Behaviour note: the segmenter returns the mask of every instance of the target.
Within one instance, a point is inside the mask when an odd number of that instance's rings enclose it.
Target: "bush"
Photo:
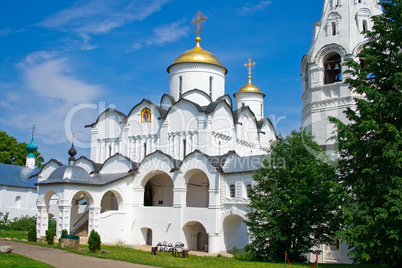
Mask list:
[[[2,230],[8,230],[8,226],[9,222],[8,218],[9,212],[6,212],[4,215],[3,212],[0,212],[0,226]]]
[[[28,241],[35,242],[37,241],[37,235],[35,227],[31,228],[30,229],[28,232]]]
[[[88,239],[88,245],[89,249],[91,252],[95,252],[101,249],[101,242],[100,235],[94,230],[92,230]]]
[[[46,238],[47,244],[52,245],[54,244],[54,240],[55,232],[52,230],[48,229],[47,231],[46,229]]]
[[[65,229],[63,229],[61,233],[61,235],[58,241],[59,243],[60,246],[61,244],[61,239],[63,235],[68,235],[68,231]]]
[[[24,215],[26,216],[17,217],[13,219],[14,220],[8,222],[8,228],[11,230],[27,231],[31,229],[31,228],[35,228],[36,224],[36,218],[35,216],[29,217],[28,215]]]

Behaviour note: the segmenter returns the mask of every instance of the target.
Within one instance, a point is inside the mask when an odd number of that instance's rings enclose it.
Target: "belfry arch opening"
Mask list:
[[[331,84],[342,81],[342,72],[341,61],[341,57],[338,53],[334,53],[327,56],[323,63],[324,73],[324,84]]]
[[[187,192],[186,201],[187,207],[200,207],[207,208],[209,205],[209,181],[207,176],[204,172],[200,170],[195,169],[188,172],[185,176],[187,180]]]
[[[173,183],[171,178],[167,174],[163,172],[159,172],[148,180],[144,187],[144,206],[158,206],[173,207]]]

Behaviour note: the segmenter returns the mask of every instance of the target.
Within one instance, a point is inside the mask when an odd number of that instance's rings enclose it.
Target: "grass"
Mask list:
[[[100,252],[94,253],[89,252],[87,245],[81,245],[80,247],[85,249],[85,251],[80,251],[77,249],[63,249],[77,254],[86,255],[100,258],[111,259],[135,263],[169,268],[170,267],[192,267],[229,267],[233,268],[242,267],[255,268],[253,267],[276,268],[280,268],[284,267],[284,263],[277,263],[255,262],[237,260],[232,258],[224,257],[204,257],[192,255],[190,253],[189,258],[173,257],[170,253],[164,252],[158,252],[157,255],[151,255],[149,251],[143,251],[121,246],[114,246],[102,245],[101,248],[108,251],[107,255]],[[335,264],[319,264],[319,268],[382,268],[387,266],[373,265],[357,265]],[[52,247],[44,243],[23,242],[31,244],[43,246],[47,247],[58,248],[58,243],[55,243]],[[311,267],[311,264],[293,264],[292,262],[293,268],[306,268]],[[22,232],[11,231],[6,234],[15,235],[6,237],[14,237],[22,236]],[[0,237],[5,237],[4,232],[0,232]],[[2,264],[0,254],[0,267],[4,267]],[[14,266],[17,267],[29,267],[27,266]],[[41,266],[28,266],[31,267],[43,267]],[[288,264],[286,268],[291,268]],[[42,266],[45,267],[52,267],[50,266]]]
[[[15,254],[16,253],[11,253],[3,254],[5,253],[0,253],[0,267],[25,267],[34,268],[38,267],[49,268],[53,267],[53,266],[39,262],[21,255]]]
[[[27,239],[27,234],[23,234],[23,231],[7,230],[0,230],[0,237],[5,237],[21,239]]]

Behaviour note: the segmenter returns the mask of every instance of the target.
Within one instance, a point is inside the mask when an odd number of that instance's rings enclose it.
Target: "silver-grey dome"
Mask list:
[[[76,166],[72,166],[68,165],[70,166],[63,166],[58,168],[51,173],[47,180],[47,181],[56,182],[91,182],[92,180],[91,176],[89,175],[87,171],[80,167]]]

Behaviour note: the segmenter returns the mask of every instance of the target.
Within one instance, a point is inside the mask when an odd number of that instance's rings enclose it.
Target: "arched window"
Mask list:
[[[261,104],[261,118],[263,115],[263,104]]]
[[[151,112],[149,108],[144,108],[141,112],[141,123],[150,123],[151,121]]]
[[[15,206],[16,208],[20,208],[21,206],[21,196],[16,196],[15,201]]]
[[[363,26],[362,24],[363,28],[362,27],[363,31],[367,31],[368,29],[368,27],[367,20],[363,20]]]
[[[180,76],[179,79],[179,97],[183,96],[182,95],[182,76]]]
[[[336,26],[336,22],[333,22],[331,23],[332,27],[332,35],[335,36],[337,31]]]
[[[211,77],[213,76],[209,77],[209,94],[212,99],[212,93],[213,81],[213,77]]]
[[[235,197],[235,185],[233,184],[231,184],[229,188],[230,192],[230,197],[233,198]]]
[[[324,62],[324,84],[330,84],[342,81],[342,79],[341,58],[339,54],[333,54],[328,57]]]
[[[247,184],[246,187],[247,192],[247,196],[249,196],[249,194],[252,188],[252,185],[251,184]]]

